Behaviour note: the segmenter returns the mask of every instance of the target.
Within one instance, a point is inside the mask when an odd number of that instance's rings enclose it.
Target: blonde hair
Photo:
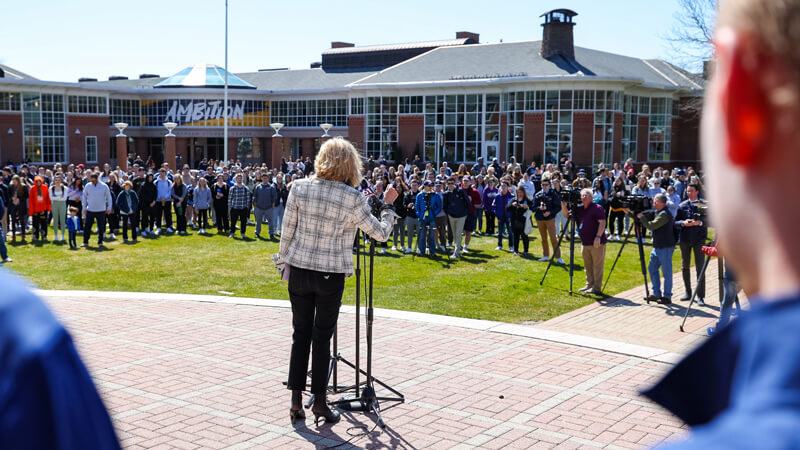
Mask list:
[[[324,143],[316,157],[314,164],[317,179],[318,178],[342,182],[351,186],[356,187],[360,185],[362,177],[362,164],[361,159],[356,149],[353,144],[341,137],[336,137]]]
[[[179,174],[175,174],[173,177],[173,183],[178,181],[182,182],[179,184],[183,185],[183,179],[181,175]]]

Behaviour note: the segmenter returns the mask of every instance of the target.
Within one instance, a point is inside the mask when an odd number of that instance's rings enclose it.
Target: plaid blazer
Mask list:
[[[298,180],[293,183],[285,207],[279,251],[279,259],[293,267],[329,273],[343,273],[349,276],[353,274],[353,262],[352,249],[357,228],[379,241],[385,242],[391,234],[395,219],[389,212],[383,212],[380,221],[372,215],[366,199],[360,192],[344,183],[314,177]]]

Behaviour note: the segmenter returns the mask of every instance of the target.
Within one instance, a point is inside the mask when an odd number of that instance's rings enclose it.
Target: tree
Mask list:
[[[670,44],[670,59],[677,65],[697,74],[703,70],[703,63],[712,58],[712,41],[717,15],[719,0],[678,0],[679,11],[674,14],[675,22],[664,37]]]

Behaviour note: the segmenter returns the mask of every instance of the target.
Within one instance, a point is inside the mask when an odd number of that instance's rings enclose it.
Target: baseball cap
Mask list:
[[[580,169],[578,172],[578,174],[586,174],[586,171],[584,169]]]
[[[442,185],[442,181],[439,179],[437,179],[434,184],[437,185]]]
[[[423,186],[431,186],[434,184],[429,180],[425,180],[423,184]]]
[[[682,169],[680,169],[677,171],[677,175],[686,175],[686,171]]]

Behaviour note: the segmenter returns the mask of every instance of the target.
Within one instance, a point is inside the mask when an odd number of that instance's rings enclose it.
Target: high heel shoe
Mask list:
[[[332,410],[328,407],[326,403],[320,404],[316,402],[315,403],[311,410],[315,417],[315,425],[319,426],[319,421],[324,418],[325,423],[337,423],[341,418],[340,414],[336,411]]]
[[[304,410],[302,408],[297,410],[293,409],[290,409],[290,419],[292,424],[299,420],[304,419],[306,418]]]
[[[302,392],[299,390],[292,390],[291,406],[290,411],[290,420],[293,425],[297,420],[306,418],[306,416],[302,406]]]

